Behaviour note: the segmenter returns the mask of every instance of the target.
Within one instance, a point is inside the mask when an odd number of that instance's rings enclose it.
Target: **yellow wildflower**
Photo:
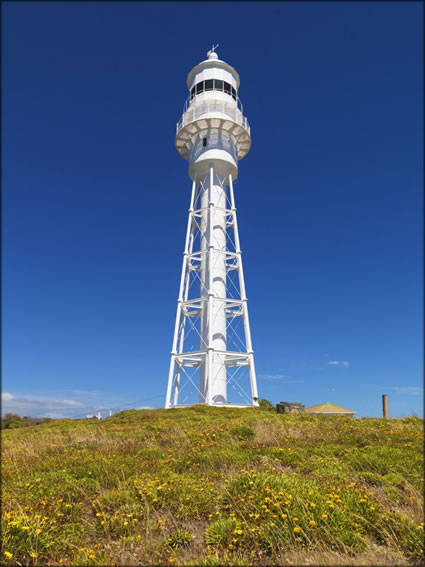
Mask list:
[[[297,526],[295,527],[294,527],[293,531],[297,533],[301,531],[301,528]]]

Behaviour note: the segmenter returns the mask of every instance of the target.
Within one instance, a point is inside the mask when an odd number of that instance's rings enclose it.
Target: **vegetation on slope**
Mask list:
[[[27,416],[21,417],[20,415],[12,413],[6,413],[4,417],[1,418],[1,429],[14,429],[27,426],[37,425],[43,423],[51,422],[53,420],[50,418],[35,418]]]
[[[205,565],[344,564],[420,564],[424,552],[423,515],[423,421],[417,418],[383,420],[305,415],[279,415],[266,408],[216,408],[196,406],[187,409],[126,411],[100,422],[59,420],[33,427],[3,431],[2,563],[12,565],[171,565],[188,564]]]

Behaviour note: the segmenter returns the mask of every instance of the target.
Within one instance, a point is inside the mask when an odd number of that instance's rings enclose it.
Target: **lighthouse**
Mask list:
[[[258,398],[254,360],[235,203],[234,184],[238,176],[238,163],[249,151],[251,144],[250,128],[238,95],[240,80],[237,71],[229,64],[219,59],[215,46],[207,54],[207,58],[192,69],[187,76],[188,97],[184,105],[182,117],[177,124],[175,144],[178,152],[188,163],[188,172],[192,185],[188,219],[166,396],[165,408],[179,407],[198,403],[215,406],[235,406],[242,407],[258,405]]]

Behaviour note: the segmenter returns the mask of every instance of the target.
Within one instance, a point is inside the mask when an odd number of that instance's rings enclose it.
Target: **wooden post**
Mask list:
[[[382,394],[383,412],[383,418],[388,418],[388,397],[385,393],[383,396]]]

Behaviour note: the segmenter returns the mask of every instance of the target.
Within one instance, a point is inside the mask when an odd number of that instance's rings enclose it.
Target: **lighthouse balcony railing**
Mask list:
[[[202,91],[201,93],[194,95],[189,96],[186,100],[183,109],[183,113],[184,115],[191,105],[192,105],[196,102],[202,101],[204,94]],[[236,106],[243,115],[243,106],[241,100],[238,96],[232,96],[233,100],[236,102]],[[214,89],[210,92],[216,93],[216,91],[219,98],[223,93],[223,91]],[[230,104],[227,102],[223,101],[224,104]],[[233,107],[235,103],[231,103]],[[225,98],[229,98],[226,95]],[[205,99],[211,101],[210,99]]]
[[[187,125],[199,119],[203,116],[210,113],[219,113],[224,114],[230,118],[234,122],[243,127],[250,135],[250,128],[247,119],[237,107],[232,107],[225,103],[213,102],[206,102],[203,104],[198,106],[190,107],[186,110],[176,127],[176,134]]]

